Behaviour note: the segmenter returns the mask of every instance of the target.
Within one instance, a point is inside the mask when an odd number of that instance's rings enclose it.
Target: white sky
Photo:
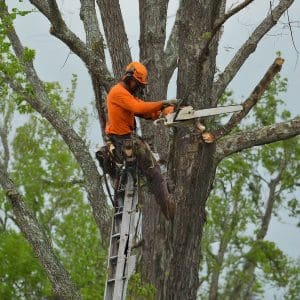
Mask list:
[[[78,74],[78,87],[76,95],[76,105],[81,106],[89,105],[93,100],[93,93],[88,73],[80,60],[73,53],[68,59],[64,67],[62,68],[69,52],[68,48],[61,42],[49,35],[49,22],[39,13],[34,13],[25,17],[19,18],[16,22],[17,31],[24,45],[37,50],[35,65],[42,80],[47,81],[59,81],[63,87],[69,86],[72,74]],[[300,76],[300,62],[297,62],[297,55],[292,43],[290,33],[287,27],[287,16],[285,15],[276,26],[259,44],[255,53],[251,55],[229,87],[234,90],[236,102],[241,102],[247,97],[256,84],[274,60],[276,51],[280,50],[285,61],[281,74],[289,79],[288,91],[284,98],[286,102],[288,109],[292,111],[293,116],[300,114],[299,96]],[[257,24],[266,16],[269,9],[270,1],[262,0],[256,0],[243,11],[226,22],[220,45],[218,59],[218,67],[222,70],[227,64],[241,45],[245,41]],[[273,219],[267,239],[276,241],[282,250],[293,257],[299,257],[300,251],[299,229],[289,224],[290,220],[285,216],[283,224]],[[138,60],[139,21],[137,0],[120,0],[130,45],[132,52],[133,59]],[[57,0],[63,11],[66,22],[74,32],[84,39],[84,32],[79,16],[80,1],[76,0]],[[298,22],[292,23],[295,43],[300,52],[300,29],[295,26],[300,27],[300,1],[296,1],[289,10],[290,20]],[[96,118],[91,125],[90,138],[94,147],[99,143],[101,136]],[[168,15],[169,15],[167,27],[168,33],[174,21],[176,10],[178,6],[178,0],[170,0]],[[21,3],[17,0],[8,0],[10,7],[32,8],[28,1]],[[174,77],[170,85],[169,96],[174,97],[176,92],[175,83],[176,81]],[[235,1],[229,0],[229,6],[242,1]],[[265,299],[272,299],[270,292]],[[272,1],[274,7],[279,1]]]

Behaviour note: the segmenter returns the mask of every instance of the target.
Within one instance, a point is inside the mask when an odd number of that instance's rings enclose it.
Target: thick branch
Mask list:
[[[100,31],[97,17],[96,13],[95,2],[94,0],[81,0],[81,2],[80,17],[84,25],[84,27],[86,35],[86,42],[88,46],[94,53],[94,55],[98,55],[101,59],[101,60],[105,61],[103,38]]]
[[[166,81],[168,84],[177,66],[178,57],[179,39],[179,28],[178,30],[180,19],[180,14],[181,10],[179,6],[176,15],[175,22],[168,40],[165,51],[165,55],[166,71],[165,75],[166,79]],[[181,0],[180,4],[180,6],[182,2]]]
[[[90,154],[85,142],[81,138],[74,130],[64,119],[61,115],[50,106],[50,101],[41,81],[36,73],[32,63],[27,61],[23,61],[24,69],[28,80],[31,84],[34,91],[34,95],[25,94],[21,86],[16,84],[11,81],[12,87],[14,89],[25,96],[26,101],[38,112],[49,121],[54,128],[62,137],[68,146],[78,162],[83,172],[83,176],[85,181],[85,185],[89,200],[93,209],[94,216],[104,238],[109,237],[110,217],[109,211],[101,184],[101,178],[94,161]],[[13,27],[8,33],[8,37],[18,58],[22,61],[24,50],[22,45]]]
[[[297,117],[289,121],[275,124],[268,126],[263,127],[259,129],[251,131],[246,131],[238,133],[228,137],[221,140],[217,144],[217,150],[216,157],[218,161],[234,153],[241,151],[245,149],[278,141],[287,139],[296,136],[300,134],[300,117]]]
[[[81,4],[80,17],[83,22],[86,35],[86,41],[88,46],[94,54],[94,56],[101,58],[102,61],[105,61],[105,56],[104,49],[103,38],[100,31],[97,17],[96,13],[95,2],[94,0],[81,0]],[[98,113],[102,135],[103,137],[105,134],[106,114],[102,108],[104,103],[102,95],[104,91],[99,77],[91,72],[90,73],[95,96],[96,106]]]
[[[89,54],[86,50],[86,46],[84,42],[70,30],[64,21],[62,17],[56,2],[55,0],[42,1],[38,0],[30,0],[31,4],[33,5],[50,21],[51,25],[50,33],[55,36],[62,41],[69,47],[71,51],[78,55],[86,64],[89,60]]]
[[[294,0],[281,0],[280,2],[260,24],[254,31],[248,39],[237,52],[234,57],[214,84],[212,90],[213,91],[212,98],[215,104],[224,92],[226,88],[250,55],[250,54],[254,52],[256,48],[258,43],[270,29],[274,26],[285,11],[293,4]]]
[[[166,37],[166,26],[167,10],[168,0],[139,0],[140,24],[140,37],[139,41],[140,49],[140,59],[147,67],[150,80],[145,97],[149,99],[165,99],[167,94],[167,84],[165,81],[165,71],[164,48]],[[156,128],[155,134],[153,136],[153,126],[146,122],[142,121],[141,124],[141,130],[143,134],[148,134],[148,138],[152,139],[154,146],[162,159],[165,159],[168,151],[166,146],[168,138],[165,128],[161,126]]]
[[[106,117],[105,104],[105,100],[103,96],[103,91],[97,77],[91,74],[92,84],[94,90],[96,105],[95,105],[97,110],[98,116],[100,122],[100,126],[103,140],[105,139],[105,133]]]
[[[31,3],[40,10],[41,13],[50,21],[51,25],[50,33],[59,39],[68,46],[70,50],[74,53],[79,56],[86,65],[89,71],[97,75],[101,81],[106,90],[109,90],[113,82],[113,80],[107,68],[104,60],[100,56],[94,55],[93,51],[78,37],[70,30],[64,21],[55,0],[48,0],[48,6],[45,1],[35,0],[30,0]]]
[[[238,125],[241,121],[250,111],[257,103],[274,78],[277,73],[281,70],[284,60],[281,58],[277,58],[274,62],[269,68],[263,77],[255,88],[250,95],[243,104],[243,110],[239,112],[233,114],[231,118],[227,124],[223,127],[217,130],[214,135],[217,139],[229,133],[234,127]]]
[[[32,246],[36,255],[39,259],[44,268],[56,294],[63,299],[81,299],[80,295],[72,283],[69,275],[58,259],[54,252],[51,242],[47,237],[42,228],[38,223],[31,211],[26,206],[24,201],[6,172],[6,171],[0,168],[0,184],[12,206],[15,217],[15,220],[18,226],[28,241]]]
[[[99,7],[108,47],[112,61],[113,71],[116,78],[120,78],[124,71],[126,65],[132,60],[126,32],[120,7],[118,0],[97,0],[98,7]]]

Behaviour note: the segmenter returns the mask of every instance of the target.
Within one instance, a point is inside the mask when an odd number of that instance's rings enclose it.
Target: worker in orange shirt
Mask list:
[[[136,158],[138,167],[147,179],[151,191],[154,195],[157,202],[160,206],[163,213],[168,220],[173,220],[176,208],[175,202],[171,194],[168,192],[167,185],[161,173],[160,167],[154,157],[148,144],[135,134],[135,115],[147,119],[157,119],[162,114],[171,113],[174,109],[172,105],[177,103],[177,99],[168,100],[164,100],[152,102],[144,101],[135,96],[139,90],[143,89],[147,83],[147,70],[145,66],[139,62],[132,62],[127,67],[124,75],[119,83],[112,87],[107,96],[107,102],[108,118],[105,130],[108,137],[115,147],[115,157],[120,160],[123,154],[125,140],[131,139],[133,144],[133,151]]]

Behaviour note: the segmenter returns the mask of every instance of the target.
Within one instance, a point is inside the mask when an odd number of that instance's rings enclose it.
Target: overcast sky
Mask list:
[[[62,42],[49,35],[49,23],[40,13],[36,12],[24,17],[17,18],[16,29],[24,45],[37,50],[35,65],[42,80],[49,81],[59,81],[63,87],[68,87],[73,73],[78,74],[78,87],[76,95],[76,105],[81,106],[89,105],[94,100],[89,76],[82,62],[72,53],[68,58],[69,50]],[[299,97],[300,75],[300,64],[297,60],[297,53],[293,45],[291,35],[287,25],[288,21],[286,14],[276,26],[259,44],[256,51],[247,61],[230,85],[234,92],[237,103],[242,102],[249,94],[274,60],[276,51],[281,51],[285,62],[281,74],[289,79],[288,91],[283,98],[294,116],[300,113]],[[241,12],[226,22],[220,45],[217,61],[219,70],[223,70],[235,53],[262,19],[267,15],[270,5],[270,0],[256,0]],[[299,237],[299,229],[289,224],[290,220],[284,215],[284,222],[272,221],[268,238],[277,242],[284,251],[294,257],[299,257],[300,242]],[[139,35],[138,0],[120,0],[121,7],[132,53],[133,59],[138,61],[139,55],[138,43]],[[58,0],[66,22],[75,33],[84,39],[83,27],[79,17],[80,2],[76,0]],[[300,51],[300,28],[300,0],[296,1],[289,10],[289,14],[293,30],[294,40],[298,51]],[[167,29],[170,32],[178,5],[178,0],[170,0]],[[90,137],[94,148],[100,139],[99,125],[96,119],[92,122]],[[8,0],[9,5],[21,8],[33,9],[27,0],[21,3],[17,0]],[[175,86],[176,78],[174,77],[170,85],[169,97],[175,97],[176,90]],[[228,6],[239,2],[230,0]],[[274,7],[279,1],[271,1]]]

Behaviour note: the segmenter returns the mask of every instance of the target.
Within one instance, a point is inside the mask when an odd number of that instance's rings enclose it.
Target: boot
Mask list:
[[[164,215],[167,220],[173,220],[174,218],[175,213],[176,209],[176,204],[171,194],[169,194],[167,187],[167,185],[161,173],[160,169],[161,168],[157,165],[153,167],[148,169],[145,173],[151,191],[154,195],[157,202],[161,208],[162,211]]]

